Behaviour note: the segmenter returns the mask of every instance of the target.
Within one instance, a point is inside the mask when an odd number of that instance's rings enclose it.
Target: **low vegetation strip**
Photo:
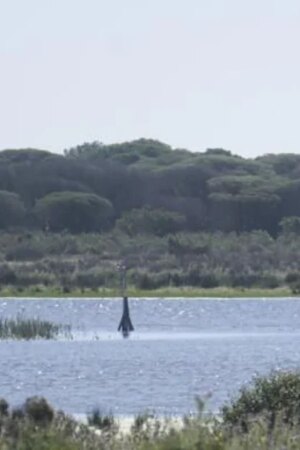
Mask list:
[[[102,415],[97,409],[88,418],[88,424],[80,423],[61,412],[56,412],[44,398],[36,397],[27,399],[23,406],[16,408],[10,408],[6,400],[0,398],[0,450],[7,450],[251,450],[300,450],[300,435],[299,431],[300,421],[299,403],[300,393],[300,374],[291,372],[272,373],[269,377],[256,378],[251,386],[242,389],[240,395],[222,410],[220,419],[203,414],[203,403],[198,400],[198,414],[182,418],[180,427],[173,426],[168,420],[157,419],[154,415],[144,414],[136,417],[128,433],[121,433],[119,420],[111,415]]]
[[[18,316],[16,319],[0,319],[0,339],[22,339],[26,340],[43,338],[41,339],[54,339],[61,335],[70,335],[70,327],[49,322],[49,321],[37,319],[26,319]]]
[[[0,232],[0,290],[1,296],[112,296],[119,296],[120,273],[116,269],[121,260],[127,265],[127,283],[131,296],[200,296],[244,297],[250,289],[253,296],[283,296],[298,295],[300,291],[300,237],[294,233],[278,235],[277,239],[262,231],[238,234],[210,233],[178,233],[173,235],[161,236],[139,234],[132,238],[123,233],[115,231],[107,233],[86,233],[74,235],[67,232],[61,233],[48,233],[38,232],[25,234],[16,232],[8,233]]]

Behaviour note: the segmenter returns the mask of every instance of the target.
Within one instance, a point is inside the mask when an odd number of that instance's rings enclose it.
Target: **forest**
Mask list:
[[[142,139],[121,144],[105,145],[98,142],[88,143],[66,150],[60,155],[43,150],[32,149],[6,150],[0,152],[0,291],[15,294],[30,289],[67,292],[116,288],[118,284],[117,264],[122,260],[128,268],[128,283],[137,289],[146,290],[193,287],[207,289],[223,287],[272,289],[287,287],[297,294],[300,290],[300,154],[270,154],[251,159],[243,158],[223,149],[208,149],[204,152],[194,153],[184,149],[174,149],[163,143],[152,140]]]
[[[183,149],[174,149],[163,143],[153,140],[140,139],[135,141],[119,144],[105,145],[98,142],[88,143],[65,150],[63,156],[46,151],[33,149],[7,150],[0,152],[0,203],[1,207],[0,226],[2,230],[19,229],[46,230],[52,232],[67,231],[72,233],[109,231],[116,227],[129,235],[143,234],[147,233],[160,236],[180,231],[197,232],[201,231],[244,232],[255,230],[264,230],[274,237],[285,227],[298,227],[300,183],[300,154],[270,154],[251,159],[243,158],[223,149],[208,149],[204,152],[193,152]]]

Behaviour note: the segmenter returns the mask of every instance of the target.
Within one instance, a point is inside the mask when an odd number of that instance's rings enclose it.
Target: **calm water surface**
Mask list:
[[[116,330],[122,311],[122,300],[75,299],[7,300],[1,299],[0,304],[0,318],[10,318],[22,313],[24,317],[36,317],[72,326],[73,340],[62,339],[55,341],[0,341],[0,397],[5,397],[12,405],[18,405],[30,395],[43,395],[56,407],[72,413],[84,414],[96,407],[122,415],[130,415],[147,410],[154,410],[159,414],[182,414],[194,410],[196,395],[210,398],[207,402],[210,409],[214,411],[238,392],[239,387],[249,381],[256,374],[264,374],[273,369],[300,368],[300,301],[295,299],[257,300],[247,299],[221,300],[217,299],[201,300],[130,299],[131,317],[136,330],[128,340],[123,340]]]

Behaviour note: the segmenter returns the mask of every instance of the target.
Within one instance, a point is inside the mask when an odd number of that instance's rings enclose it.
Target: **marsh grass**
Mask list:
[[[19,315],[14,319],[0,319],[0,339],[22,339],[26,340],[33,339],[56,339],[59,335],[70,336],[71,332],[70,327],[65,325],[55,324],[45,320],[35,319],[25,319]]]

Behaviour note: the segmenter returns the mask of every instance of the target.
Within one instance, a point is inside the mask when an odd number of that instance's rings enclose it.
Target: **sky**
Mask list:
[[[253,157],[267,153],[299,153],[300,147],[300,0],[25,0],[0,0],[0,149],[33,147],[60,153],[64,149],[86,142],[99,141],[107,144],[137,139],[142,137],[157,139],[177,148],[184,148],[194,151],[203,151],[207,148],[222,147],[245,157]]]

